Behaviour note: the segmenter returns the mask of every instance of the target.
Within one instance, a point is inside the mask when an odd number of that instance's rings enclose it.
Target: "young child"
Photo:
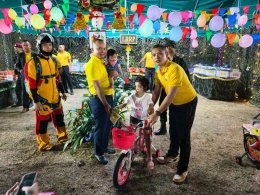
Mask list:
[[[134,125],[136,125],[140,122],[147,119],[149,115],[153,113],[154,111],[154,105],[152,101],[151,96],[147,93],[146,92],[149,88],[149,80],[146,78],[142,76],[143,77],[138,77],[135,81],[135,90],[129,97],[124,104],[119,105],[118,107],[121,108],[126,107],[124,106],[129,105],[131,113],[130,114],[130,123]],[[151,133],[152,133],[150,129],[148,130],[144,130],[144,134],[145,142],[147,150],[147,166],[148,170],[152,170],[154,169],[154,165],[152,157],[151,146],[151,136],[150,138]]]
[[[113,88],[114,88],[114,82],[117,77],[119,73],[123,76],[123,74],[120,63],[117,57],[117,52],[113,49],[109,49],[107,52],[107,69],[110,82],[110,87]]]

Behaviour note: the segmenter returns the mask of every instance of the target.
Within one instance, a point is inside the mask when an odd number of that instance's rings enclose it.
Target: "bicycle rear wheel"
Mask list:
[[[129,150],[127,153],[121,153],[121,154],[118,159],[114,169],[113,176],[113,184],[115,188],[121,188],[125,185],[130,174],[131,168],[131,154]]]
[[[246,136],[245,134],[244,143],[244,147],[248,157],[251,161],[256,163],[257,161],[259,164],[260,160],[260,150],[257,150],[259,149],[253,147],[254,143],[255,145],[257,141],[255,137],[249,134],[247,134]]]

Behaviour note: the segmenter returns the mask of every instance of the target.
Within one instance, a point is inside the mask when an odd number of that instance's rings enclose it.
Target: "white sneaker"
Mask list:
[[[180,175],[176,173],[173,178],[173,182],[177,184],[183,184],[185,181],[187,177],[188,173],[188,171],[187,171],[185,172],[184,172],[181,174]]]

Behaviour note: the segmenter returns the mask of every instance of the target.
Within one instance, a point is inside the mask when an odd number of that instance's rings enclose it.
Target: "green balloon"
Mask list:
[[[18,17],[15,18],[15,23],[19,28],[23,26],[23,22],[22,18]]]

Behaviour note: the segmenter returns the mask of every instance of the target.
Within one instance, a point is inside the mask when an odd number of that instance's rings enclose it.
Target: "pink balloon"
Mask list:
[[[12,32],[13,29],[11,23],[9,26],[5,24],[7,23],[4,22],[4,20],[0,20],[0,32],[4,34],[8,34]]]
[[[260,24],[257,24],[256,27],[257,30],[260,31]]]
[[[258,19],[258,24],[260,24],[260,16]]]
[[[47,9],[51,9],[52,5],[52,2],[49,0],[45,0],[44,3],[44,7]]]
[[[38,7],[34,4],[33,3],[30,7],[30,12],[33,14],[37,14],[39,12]]]
[[[236,23],[240,26],[243,26],[247,23],[248,19],[247,15],[242,15],[242,16],[238,18],[238,23]]]
[[[253,40],[252,36],[251,36],[247,34],[245,35],[244,35],[240,38],[239,42],[239,46],[243,48],[246,48],[251,46],[253,42]]]
[[[217,15],[215,16],[210,20],[209,24],[209,28],[213,31],[218,31],[222,29],[224,24],[224,21],[222,17]]]
[[[191,32],[190,39],[196,39],[197,37],[197,33],[196,29],[192,29]]]
[[[198,47],[198,43],[197,39],[194,39],[194,41],[193,39],[191,43],[193,48],[197,48]]]
[[[197,22],[197,26],[200,27],[204,27],[205,26],[207,21],[206,20],[206,16],[203,14],[202,14],[198,17]]]
[[[172,12],[168,15],[168,19],[169,23],[173,26],[177,26],[181,23],[182,19],[182,17],[180,13],[181,12]]]
[[[218,33],[214,35],[211,39],[211,45],[216,48],[220,48],[221,47],[225,44],[226,40],[225,34],[221,33]]]

